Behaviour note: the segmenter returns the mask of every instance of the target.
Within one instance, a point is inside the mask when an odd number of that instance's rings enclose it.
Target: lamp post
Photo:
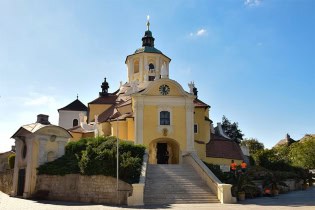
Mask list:
[[[116,173],[117,177],[116,188],[117,196],[116,194],[117,198],[117,204],[119,204],[119,145],[118,130],[118,116],[116,119],[116,139],[117,137],[116,145],[117,143],[116,148],[117,148],[116,155],[117,155],[116,160],[117,161],[116,164]]]

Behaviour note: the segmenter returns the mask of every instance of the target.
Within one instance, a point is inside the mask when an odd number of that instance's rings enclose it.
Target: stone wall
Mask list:
[[[38,175],[37,180],[36,187],[36,191],[49,191],[48,199],[53,200],[74,201],[85,202],[98,203],[113,204],[117,204],[116,178],[101,175],[93,176],[85,176],[77,174],[69,174],[64,176],[50,175]],[[127,198],[132,191],[132,186],[129,184],[119,180],[118,204],[127,204]]]
[[[12,169],[8,170],[7,170],[3,172],[0,172],[0,191],[1,191],[7,194],[10,194],[13,189],[13,176],[14,170]]]

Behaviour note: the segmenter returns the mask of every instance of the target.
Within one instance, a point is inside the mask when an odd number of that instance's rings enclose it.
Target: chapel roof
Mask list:
[[[239,160],[243,160],[243,155],[240,146],[234,141],[230,139],[225,138],[225,137],[214,134],[211,134],[211,140],[206,145],[206,157],[219,158],[235,159]]]
[[[84,105],[78,98],[66,106],[62,108],[58,109],[58,113],[61,110],[76,111],[87,111],[88,109],[86,105]]]

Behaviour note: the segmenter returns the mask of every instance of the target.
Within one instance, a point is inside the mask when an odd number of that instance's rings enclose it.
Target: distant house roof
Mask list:
[[[117,97],[117,95],[106,95],[108,96],[103,96],[99,97],[91,102],[88,103],[90,104],[115,104]]]
[[[206,145],[206,155],[207,157],[220,158],[243,160],[243,155],[240,147],[237,143],[232,140],[226,138],[215,134],[211,134],[211,140]]]
[[[202,107],[206,108],[211,107],[209,105],[200,100],[196,98],[194,101],[195,108],[196,107]]]
[[[87,108],[87,106],[86,106],[78,99],[74,100],[73,102],[62,108],[58,109],[58,113],[61,110],[76,111],[85,111],[89,110]]]

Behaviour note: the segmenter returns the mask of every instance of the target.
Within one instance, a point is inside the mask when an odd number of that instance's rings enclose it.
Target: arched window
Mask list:
[[[56,159],[55,154],[53,151],[51,151],[47,153],[47,162],[50,162]]]
[[[170,112],[168,111],[161,111],[160,114],[160,125],[170,125]]]
[[[149,65],[149,71],[151,71],[155,69],[154,65],[151,63]]]
[[[134,73],[139,73],[139,62],[137,59],[134,63]]]
[[[24,160],[27,154],[27,146],[25,142],[23,142],[22,153],[22,157]]]
[[[78,126],[78,121],[79,120],[75,119],[73,121],[73,127]]]

